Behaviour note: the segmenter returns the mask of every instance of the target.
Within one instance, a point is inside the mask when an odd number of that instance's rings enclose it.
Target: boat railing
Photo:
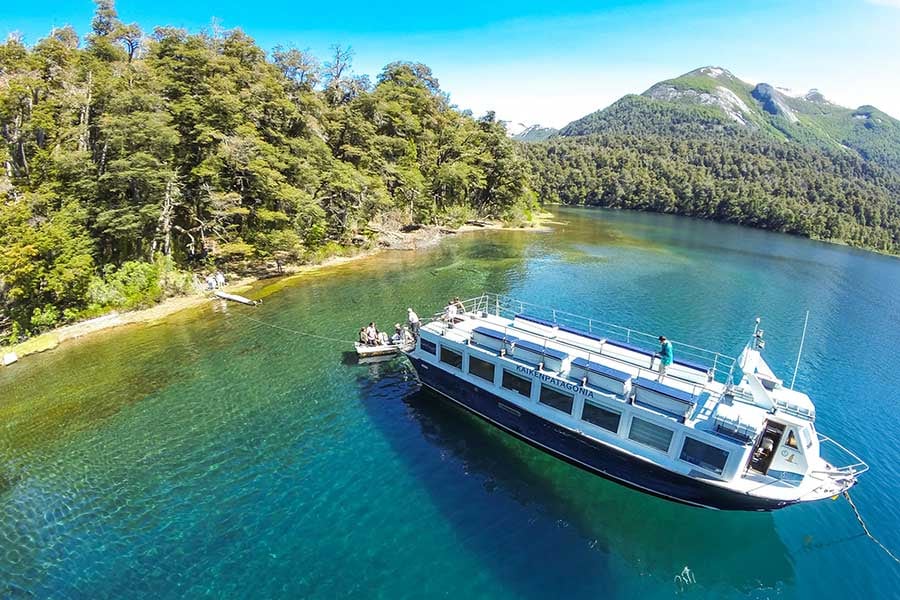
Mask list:
[[[868,470],[869,466],[856,454],[834,440],[822,434],[817,432],[820,448],[820,456],[824,459],[822,448],[832,448],[843,454],[842,458],[849,458],[849,464],[841,466],[836,466],[829,463],[830,469],[810,469],[806,475],[812,479],[823,482],[827,482],[836,487],[835,495],[851,487],[855,482],[857,477]],[[790,487],[800,487],[803,481],[792,481],[779,478],[751,490],[755,492],[772,485],[786,485]]]
[[[820,456],[824,457],[822,450],[828,448],[838,451],[840,460],[849,459],[847,464],[840,466],[831,465],[831,468],[826,470],[815,470],[811,473],[824,474],[833,478],[838,477],[848,477],[853,478],[869,470],[869,466],[856,454],[838,442],[816,431],[820,447]]]
[[[626,327],[571,313],[522,301],[498,294],[486,293],[461,302],[467,314],[488,314],[511,319],[524,314],[534,318],[539,318],[560,325],[567,326],[601,336],[613,342],[622,342],[642,349],[650,353],[658,350],[658,336]],[[678,359],[691,361],[707,369],[713,379],[723,383],[731,383],[737,359],[720,353],[682,342],[672,341]],[[441,319],[446,314],[442,312],[434,315],[434,319]]]

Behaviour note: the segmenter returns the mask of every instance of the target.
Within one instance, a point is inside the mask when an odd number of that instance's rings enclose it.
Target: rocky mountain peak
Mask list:
[[[772,85],[765,83],[759,83],[750,93],[761,105],[763,109],[771,115],[782,116],[795,123],[800,121],[789,105],[786,96]]]
[[[717,79],[738,79],[729,71],[721,67],[713,66],[706,66],[694,70],[686,75],[699,76],[705,76]]]
[[[819,90],[815,88],[808,91],[802,98],[810,102],[821,103],[830,103]]]

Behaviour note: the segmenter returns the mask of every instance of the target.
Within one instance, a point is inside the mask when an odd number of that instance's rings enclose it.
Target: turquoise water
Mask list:
[[[370,365],[353,364],[345,346],[264,326],[244,316],[315,334],[352,340],[361,322],[375,319],[388,328],[412,305],[422,314],[438,310],[449,296],[494,291],[599,317],[737,354],[759,314],[767,331],[767,360],[789,380],[806,308],[812,312],[797,385],[817,402],[819,429],[858,451],[873,467],[853,493],[874,532],[893,548],[900,548],[900,516],[895,506],[900,461],[897,356],[900,345],[900,260],[774,234],[672,217],[598,211],[560,210],[554,233],[494,232],[457,237],[428,252],[386,254],[256,290],[266,301],[258,308],[213,304],[153,326],[136,326],[83,340],[0,371],[0,598],[357,597],[625,598],[632,597],[790,598],[899,597],[900,569],[863,536],[846,501],[826,501],[769,514],[719,513],[675,505],[622,488],[544,456],[420,390],[403,359]],[[682,589],[674,579],[688,565],[697,581]]]

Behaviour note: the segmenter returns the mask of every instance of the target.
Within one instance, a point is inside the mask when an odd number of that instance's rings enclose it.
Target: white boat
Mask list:
[[[356,342],[355,345],[356,351],[359,358],[365,358],[377,356],[386,356],[398,354],[404,349],[404,345],[392,343],[373,345],[364,344],[360,342]]]
[[[815,430],[815,407],[807,395],[784,386],[761,357],[763,332],[758,327],[738,359],[674,341],[675,361],[660,381],[653,367],[657,336],[496,295],[486,294],[464,302],[464,312],[451,320],[440,314],[422,326],[417,343],[407,354],[423,384],[504,431],[571,464],[643,492],[690,505],[719,509],[769,511],[798,503],[833,497],[849,489],[869,467],[853,453]],[[841,467],[823,457],[825,451],[839,455]]]

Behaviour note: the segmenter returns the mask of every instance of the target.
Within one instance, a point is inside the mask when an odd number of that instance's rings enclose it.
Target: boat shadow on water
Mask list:
[[[777,534],[771,514],[722,512],[686,507],[641,494],[565,464],[504,434],[429,390],[420,387],[409,365],[403,359],[369,366],[358,378],[366,411],[370,419],[428,493],[435,506],[482,565],[520,597],[587,596],[619,597],[637,591],[679,592],[686,587],[675,578],[688,566],[698,583],[686,586],[720,594],[755,595],[792,586],[794,574],[788,550]]]

